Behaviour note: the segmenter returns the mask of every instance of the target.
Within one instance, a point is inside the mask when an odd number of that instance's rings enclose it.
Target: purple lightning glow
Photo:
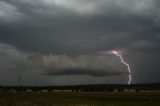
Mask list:
[[[129,76],[128,85],[130,85],[132,80],[131,75],[131,70],[129,64],[126,62],[124,60],[122,56],[119,52],[115,51],[110,52],[120,58],[121,62],[125,65],[127,66],[129,75],[128,78]]]

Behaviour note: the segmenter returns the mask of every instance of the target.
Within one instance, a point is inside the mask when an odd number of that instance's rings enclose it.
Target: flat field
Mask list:
[[[132,93],[116,92],[118,93],[96,92],[75,93],[69,92],[71,93],[59,92],[51,93],[45,92],[41,93],[35,92],[21,92],[17,93],[5,92],[1,92],[0,95],[0,106],[160,106],[160,92],[154,92],[136,93]]]

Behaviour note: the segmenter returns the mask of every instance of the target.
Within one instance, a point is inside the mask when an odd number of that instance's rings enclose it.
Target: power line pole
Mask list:
[[[21,87],[21,74],[19,74],[18,77],[18,91],[20,91]]]

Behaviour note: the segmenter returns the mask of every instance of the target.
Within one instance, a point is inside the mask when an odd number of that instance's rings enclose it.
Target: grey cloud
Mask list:
[[[22,13],[26,16],[25,20],[16,23],[8,26],[4,25],[0,25],[2,34],[1,38],[1,42],[8,43],[26,51],[46,53],[61,54],[79,54],[91,54],[100,50],[118,48],[132,49],[132,45],[140,40],[146,40],[151,39],[150,42],[155,43],[160,42],[152,40],[155,35],[159,32],[157,22],[159,19],[159,14],[157,10],[157,1],[143,0],[137,0],[133,1],[129,0],[111,0],[89,1],[83,1],[79,0],[70,2],[64,0],[60,1],[44,1],[42,0],[38,1],[32,0],[34,1],[27,0],[23,1],[19,0],[14,0],[12,1],[8,0],[5,2],[14,6]],[[77,10],[73,8],[78,8],[83,9],[84,3],[86,5],[93,5],[95,13],[86,15],[82,14],[78,12],[74,12],[70,9],[66,9],[66,6],[75,10]],[[82,10],[86,13],[88,11]],[[69,49],[64,49],[64,47],[67,48]]]
[[[124,54],[130,63],[130,58],[134,58],[138,60],[130,64],[136,64],[133,68],[137,74],[136,74],[140,79],[141,70],[146,69],[143,67],[147,66],[146,73],[150,74],[153,73],[149,70],[152,65],[142,60],[148,57],[153,57],[155,58],[150,58],[153,62],[156,58],[155,57],[159,57],[160,49],[160,41],[159,37],[160,31],[160,12],[159,14],[160,6],[160,2],[157,0],[86,0],[41,0],[1,0],[0,5],[0,12],[4,16],[0,15],[0,42],[10,45],[17,49],[12,49],[11,52],[23,51],[25,54],[17,52],[18,58],[22,57],[22,60],[28,62],[22,64],[30,64],[26,67],[30,67],[34,70],[38,67],[38,63],[41,67],[40,72],[35,73],[40,73],[44,68],[48,73],[56,74],[69,73],[78,74],[82,74],[86,69],[86,74],[90,73],[90,69],[104,72],[105,61],[98,61],[103,65],[104,65],[102,69],[98,69],[94,67],[89,65],[91,61],[97,61],[97,57],[95,60],[91,59],[87,60],[83,59],[83,61],[88,62],[84,70],[81,65],[73,59],[78,59],[80,55],[91,57],[97,56],[97,52],[102,51],[106,51],[115,49],[119,49],[126,50],[128,54]],[[68,61],[68,66],[64,66],[67,68],[62,68],[60,64],[55,66],[44,64],[44,57],[48,59],[53,65],[56,56],[61,57],[64,53],[67,56],[63,59],[62,63],[66,64]],[[105,68],[106,72],[111,70],[115,71],[120,68],[116,66],[109,65],[111,69],[106,66]],[[82,72],[71,72],[75,69],[78,70],[82,70]],[[71,62],[77,65],[77,67],[70,68],[72,67]],[[10,60],[10,54],[4,57]],[[55,72],[60,69],[59,73]],[[53,54],[50,58],[49,54]],[[4,52],[0,54],[7,54]],[[148,55],[147,56],[143,58],[144,55]],[[5,20],[11,20],[8,22]],[[53,60],[49,59],[53,57]],[[110,58],[109,61],[113,61]],[[91,64],[97,64],[96,62]],[[157,66],[157,70],[160,69]],[[21,54],[24,56],[19,56]],[[116,67],[116,69],[112,68]],[[135,69],[135,67],[139,67]]]
[[[154,44],[153,44],[149,41],[142,40],[134,43],[136,44],[132,46],[135,46],[133,47],[143,48],[148,47],[149,48],[154,47]]]
[[[4,1],[0,1],[0,19],[2,23],[3,21],[9,23],[7,22],[17,21],[21,20],[24,16],[23,13],[19,12],[16,6],[9,4],[8,3]]]
[[[45,55],[45,57],[43,61],[44,67],[46,67],[46,74],[49,75],[82,75],[87,75],[100,77],[101,76],[108,76],[117,75],[126,74],[128,73],[120,70],[122,69],[114,68],[113,64],[109,63],[109,59],[101,59],[106,57],[101,56],[84,56],[86,55],[75,57],[69,57],[64,55],[60,56],[57,56],[51,55],[47,57]]]
[[[16,72],[14,73],[18,74],[29,71],[32,72],[33,70],[36,71],[40,71],[36,74],[53,75],[81,75],[100,76],[98,77],[104,76],[119,75],[123,74],[127,74],[127,73],[122,71],[119,69],[114,68],[114,66],[105,59],[102,59],[105,57],[99,56],[90,56],[84,55],[76,57],[72,57],[64,55],[45,55],[24,53],[9,45],[4,44],[0,44],[0,53],[5,53],[6,57],[8,57],[10,62],[8,65],[8,71],[12,71],[10,72],[12,73]]]

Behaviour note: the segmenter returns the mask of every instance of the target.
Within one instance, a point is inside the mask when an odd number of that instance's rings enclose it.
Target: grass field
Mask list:
[[[160,93],[155,92],[141,93],[122,93],[124,92],[118,93],[106,93],[102,92],[92,93],[91,92],[85,93],[62,93],[64,92],[58,93],[49,93],[27,92],[12,93],[8,92],[1,92],[0,95],[0,106],[160,106]]]

